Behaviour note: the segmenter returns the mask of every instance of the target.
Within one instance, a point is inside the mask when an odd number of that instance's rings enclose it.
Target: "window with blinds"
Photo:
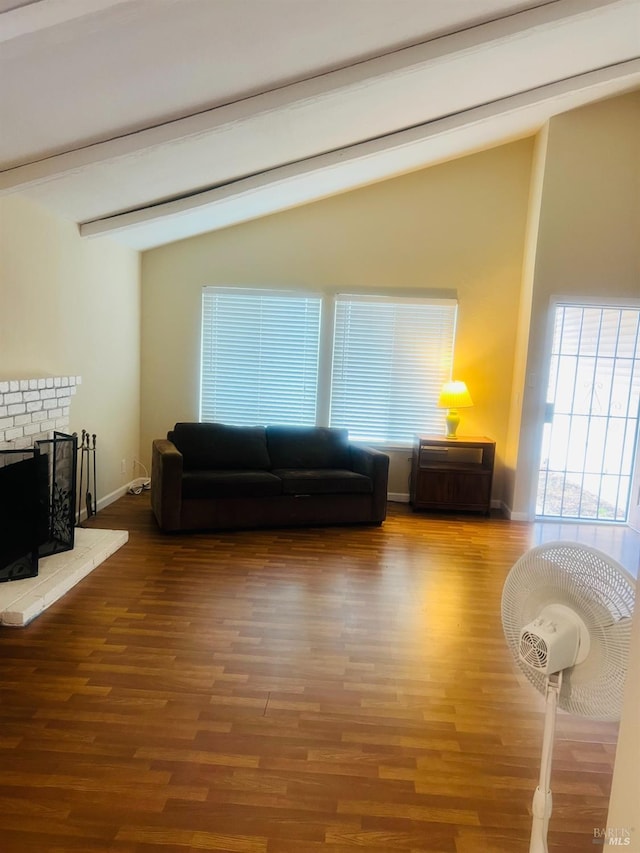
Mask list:
[[[348,427],[351,438],[385,443],[410,443],[416,432],[443,432],[444,412],[436,406],[442,384],[451,377],[457,305],[455,300],[356,295],[338,295],[206,287],[203,292],[201,398],[200,419],[240,425],[269,424],[329,425]]]
[[[451,375],[457,306],[455,300],[424,300],[342,295],[336,298],[330,414],[330,425],[348,427],[352,438],[378,441],[407,442],[418,432],[442,432],[444,412],[436,406],[441,388]]]
[[[203,294],[201,394],[200,419],[239,425],[272,424],[315,425],[316,415],[321,297],[313,294],[250,290],[235,288],[205,288]]]

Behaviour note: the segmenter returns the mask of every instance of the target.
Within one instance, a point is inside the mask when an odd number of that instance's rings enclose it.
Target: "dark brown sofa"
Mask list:
[[[389,458],[385,453],[350,443],[347,430],[333,428],[270,426],[243,427],[206,423],[177,423],[166,439],[154,439],[152,451],[151,499],[153,511],[161,529],[166,531],[341,524],[381,524],[386,516],[388,470]]]

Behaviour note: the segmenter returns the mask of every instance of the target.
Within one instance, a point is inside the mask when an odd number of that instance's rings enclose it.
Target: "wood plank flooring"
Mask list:
[[[515,853],[528,851],[531,800],[537,780],[543,720],[543,700],[514,668],[501,632],[500,599],[503,581],[513,563],[530,546],[532,526],[496,518],[433,517],[393,504],[385,526],[162,536],[152,520],[147,495],[124,497],[92,519],[89,525],[129,529],[130,542],[26,629],[0,629],[0,852],[7,853],[191,853],[202,850],[241,853]],[[550,850],[556,853],[593,850],[594,829],[605,824],[618,727],[560,714],[555,749]]]

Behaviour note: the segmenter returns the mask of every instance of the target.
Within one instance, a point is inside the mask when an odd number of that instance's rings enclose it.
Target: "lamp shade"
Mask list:
[[[443,385],[438,402],[438,406],[442,408],[455,409],[474,406],[471,396],[465,383],[461,381],[451,381]]]

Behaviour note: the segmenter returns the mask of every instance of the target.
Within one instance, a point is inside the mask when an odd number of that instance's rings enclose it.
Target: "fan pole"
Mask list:
[[[539,783],[534,794],[532,809],[533,818],[529,853],[548,853],[547,836],[549,820],[552,810],[552,796],[550,785],[553,746],[558,698],[562,682],[562,670],[547,679],[545,717]]]

